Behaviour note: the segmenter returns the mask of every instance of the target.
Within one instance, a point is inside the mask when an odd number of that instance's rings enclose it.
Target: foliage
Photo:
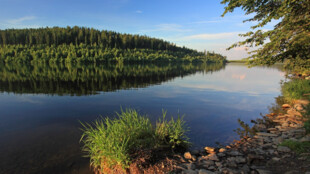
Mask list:
[[[300,142],[291,140],[286,140],[280,144],[280,146],[284,146],[288,147],[294,151],[300,154],[301,153],[309,153],[310,151],[310,142],[308,141],[304,142]]]
[[[158,122],[156,128],[153,127],[149,119],[145,116],[139,115],[136,110],[131,109],[127,109],[124,111],[122,110],[120,114],[117,114],[117,118],[113,119],[107,118],[95,121],[93,125],[87,124],[83,124],[83,133],[81,140],[84,144],[83,151],[86,152],[88,157],[90,157],[91,166],[100,171],[103,172],[107,169],[112,169],[116,168],[124,170],[129,167],[131,160],[132,162],[131,155],[136,151],[161,147],[168,147],[172,149],[176,148],[177,145],[188,145],[187,137],[183,134],[187,131],[184,128],[184,121],[180,118],[168,122],[163,120]],[[163,129],[161,128],[168,129],[168,131],[158,131]],[[165,138],[168,137],[167,141],[162,141],[162,138]],[[165,112],[163,117],[165,119]]]
[[[23,63],[36,62],[47,62],[51,63],[60,62],[89,62],[93,63],[98,62],[135,62],[168,61],[183,61],[190,62],[194,61],[207,62],[225,62],[227,58],[219,54],[209,52],[205,53],[183,47],[179,47],[174,44],[168,42],[160,39],[151,38],[146,36],[124,34],[108,31],[103,31],[82,27],[72,27],[62,28],[56,27],[52,28],[29,29],[14,29],[0,30],[0,61],[5,62],[19,62]]]
[[[249,137],[255,135],[256,131],[253,126],[252,129],[250,126],[240,119],[238,119],[238,122],[241,127],[242,128],[236,128],[238,129],[234,130],[240,137],[240,138]]]
[[[293,80],[283,83],[282,88],[282,93],[286,100],[287,99],[289,101],[296,99],[300,99],[307,98],[309,101],[310,99],[310,80],[298,79],[291,79]]]
[[[138,62],[156,62],[160,61],[167,62],[192,62],[196,61],[201,62],[214,62],[223,63],[227,59],[219,54],[213,53],[208,53],[208,55],[198,52],[194,52],[189,53],[182,51],[157,50],[147,49],[132,49],[106,48],[102,46],[91,46],[83,44],[77,45],[72,44],[68,45],[63,44],[58,46],[36,45],[31,46],[25,45],[7,45],[0,47],[0,61],[7,63],[13,62],[14,63],[44,62],[51,63],[60,63],[64,62],[69,63],[85,63],[108,62],[123,62],[127,63]]]
[[[257,47],[259,48],[251,53],[253,54],[249,57],[249,63],[252,65],[271,65],[280,61],[286,61],[287,68],[293,68],[299,71],[309,71],[310,63],[310,19],[310,1],[306,0],[255,0],[257,1],[249,0],[222,0],[221,4],[227,4],[224,12],[222,16],[229,12],[233,12],[236,8],[240,7],[244,10],[246,15],[254,14],[252,17],[243,22],[255,22],[255,25],[251,27],[253,31],[252,31],[239,35],[247,38],[245,40],[232,45],[230,48],[238,46]],[[273,30],[268,30],[258,29],[273,21],[278,22],[275,26]]]

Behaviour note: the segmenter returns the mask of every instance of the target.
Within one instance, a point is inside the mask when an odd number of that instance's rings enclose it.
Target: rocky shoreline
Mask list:
[[[306,119],[302,115],[302,113],[306,112],[304,108],[309,104],[309,100],[295,100],[293,105],[285,104],[281,106],[286,112],[277,114],[273,113],[268,114],[261,119],[258,119],[253,128],[256,132],[254,136],[245,137],[225,147],[205,147],[204,149],[191,151],[178,156],[178,163],[175,173],[202,174],[245,174],[249,173],[254,174],[260,174],[283,173],[287,174],[302,173],[310,174],[310,163],[307,158],[310,154],[297,154],[289,148],[279,144],[286,140],[290,140],[302,142],[306,141],[310,141],[310,134],[306,135],[306,131],[303,127],[303,124]]]

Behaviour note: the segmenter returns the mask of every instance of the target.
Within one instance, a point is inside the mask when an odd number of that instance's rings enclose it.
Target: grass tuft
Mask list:
[[[132,161],[132,154],[140,150],[160,148],[169,148],[172,150],[178,148],[188,148],[190,144],[189,144],[187,136],[185,134],[189,130],[185,128],[185,123],[182,116],[175,120],[173,118],[169,121],[166,120],[166,112],[163,112],[163,118],[157,121],[155,129],[147,117],[139,114],[135,109],[126,109],[125,111],[121,110],[121,113],[117,113],[116,119],[104,118],[96,121],[92,124],[84,123],[86,124],[81,123],[83,127],[83,134],[80,141],[84,144],[82,149],[87,155],[85,156],[90,157],[90,164],[94,169],[99,171],[102,173],[108,173],[116,169],[125,171],[130,165]]]
[[[290,140],[286,140],[280,144],[280,146],[284,146],[288,147],[292,150],[299,154],[304,153],[309,153],[310,151],[310,143],[309,141],[303,142],[294,141]]]

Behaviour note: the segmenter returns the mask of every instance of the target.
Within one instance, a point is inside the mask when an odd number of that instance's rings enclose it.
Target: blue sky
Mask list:
[[[241,39],[237,34],[249,31],[251,24],[241,22],[248,17],[239,9],[230,14],[227,14],[224,18],[220,17],[224,10],[224,5],[220,4],[220,0],[158,0],[154,1],[142,0],[88,0],[88,1],[74,0],[0,0],[0,29],[15,28],[30,28],[60,26],[84,26],[99,29],[111,30],[123,33],[137,34],[160,38],[173,42],[180,46],[184,46],[201,51],[205,50],[217,52],[227,56],[230,59],[239,59],[247,56],[246,51],[242,48],[236,48],[226,52],[227,47]],[[267,29],[272,27],[267,25]]]

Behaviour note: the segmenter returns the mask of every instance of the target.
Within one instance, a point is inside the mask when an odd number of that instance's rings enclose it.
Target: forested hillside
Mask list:
[[[218,54],[212,53],[207,54],[183,47],[179,47],[172,43],[163,40],[145,36],[125,34],[104,30],[100,31],[92,28],[79,27],[75,26],[75,27],[60,28],[60,27],[32,29],[14,29],[0,30],[0,60],[4,62],[29,62],[33,61],[72,62],[108,62],[113,61],[122,62],[126,61],[130,62],[149,61],[191,61],[218,62],[226,61],[225,57]]]

